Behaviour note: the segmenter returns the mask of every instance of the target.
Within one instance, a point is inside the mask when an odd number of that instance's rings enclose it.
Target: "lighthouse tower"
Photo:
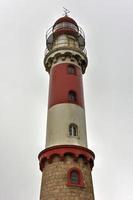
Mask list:
[[[87,57],[85,49],[85,38],[82,30],[73,19],[66,15],[63,17],[59,18],[47,32],[46,37],[46,45],[47,47],[44,60],[44,65],[46,70],[50,76],[49,90],[48,109],[47,121],[46,144],[45,148],[39,155],[40,169],[42,172],[42,182],[41,187],[40,200],[94,200],[94,195],[92,181],[91,171],[93,167],[94,159],[94,153],[87,148],[87,142],[85,112],[83,91],[82,74],[84,74],[87,66]]]

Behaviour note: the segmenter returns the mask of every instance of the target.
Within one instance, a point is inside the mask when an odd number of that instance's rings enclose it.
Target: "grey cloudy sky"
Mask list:
[[[89,60],[89,65],[84,78],[84,87],[86,110],[86,115],[88,138],[88,145],[96,154],[95,166],[93,170],[93,177],[95,196],[96,200],[133,200],[133,195],[132,191],[133,185],[133,135],[132,120],[133,108],[132,104],[133,100],[133,18],[133,0],[46,0],[0,0],[0,21],[1,25],[0,50],[1,59],[0,60],[0,100],[0,156],[1,160],[0,171],[0,200],[35,200],[39,199],[41,176],[38,165],[37,155],[44,148],[45,140],[45,133],[47,109],[48,89],[48,76],[43,67],[43,60],[45,45],[45,32],[63,13],[62,9],[63,5],[71,11],[71,15],[84,30],[86,37],[86,48],[88,52]]]

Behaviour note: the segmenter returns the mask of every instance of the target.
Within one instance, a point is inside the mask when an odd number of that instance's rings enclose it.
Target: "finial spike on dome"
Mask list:
[[[63,6],[64,11],[64,15],[67,16],[69,15],[67,14],[71,12],[70,11],[64,7]]]

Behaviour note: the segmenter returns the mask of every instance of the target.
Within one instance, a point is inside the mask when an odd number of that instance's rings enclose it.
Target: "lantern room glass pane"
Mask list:
[[[63,22],[61,23],[60,23],[55,26],[53,31],[55,32],[56,31],[60,29],[67,28],[68,29],[72,29],[76,31],[77,33],[78,31],[77,25],[76,27],[74,24],[67,22]]]

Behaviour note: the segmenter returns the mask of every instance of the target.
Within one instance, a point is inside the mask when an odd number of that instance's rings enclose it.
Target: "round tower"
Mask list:
[[[45,53],[44,64],[46,70],[50,75],[48,107],[46,141],[46,148],[39,154],[40,168],[42,172],[42,180],[40,200],[94,200],[94,196],[91,173],[95,156],[93,152],[87,148],[87,139],[86,128],[85,113],[83,89],[82,74],[84,74],[87,66],[87,57],[85,47],[85,37],[83,31],[74,20],[66,15],[66,16],[59,18],[50,29],[46,32],[46,44],[47,48]]]

